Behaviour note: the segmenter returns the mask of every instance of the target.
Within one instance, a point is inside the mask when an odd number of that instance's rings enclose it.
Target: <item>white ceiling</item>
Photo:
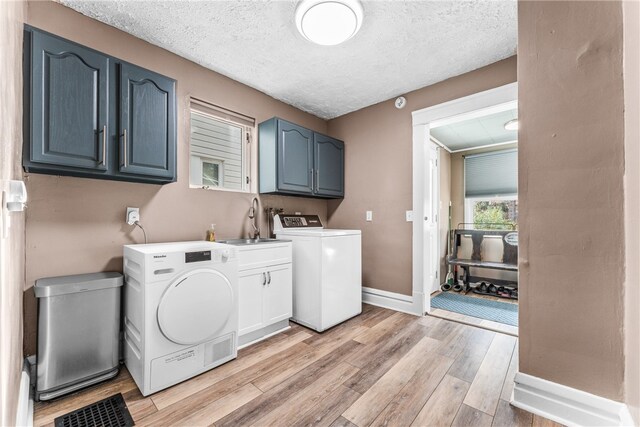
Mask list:
[[[431,1],[363,1],[364,18],[361,30],[355,37],[341,45],[330,47],[317,46],[304,39],[297,31],[294,20],[296,1],[217,1],[59,0],[62,4],[259,90],[275,98],[325,119],[333,118],[515,55],[517,38],[517,0]]]
[[[480,117],[476,117],[454,123],[433,128],[430,131],[431,135],[452,151],[459,151],[491,145],[517,141],[517,130],[510,131],[504,128],[505,123],[513,119],[517,119],[517,109],[511,109],[509,110],[488,114]]]

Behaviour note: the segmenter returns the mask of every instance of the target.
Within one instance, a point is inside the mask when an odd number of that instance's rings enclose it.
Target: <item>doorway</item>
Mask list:
[[[414,293],[422,293],[422,313],[437,314],[441,308],[432,308],[431,299],[441,293],[440,285],[445,282],[449,269],[446,261],[457,243],[450,230],[463,229],[469,220],[472,229],[480,214],[473,218],[473,212],[479,212],[490,218],[505,207],[490,199],[474,205],[471,196],[467,197],[464,170],[464,159],[482,153],[504,151],[517,145],[517,131],[511,140],[504,140],[505,135],[478,135],[470,145],[465,145],[473,131],[474,126],[482,126],[492,121],[503,125],[504,118],[510,115],[517,117],[517,83],[511,84],[413,112],[414,183],[413,266]],[[498,303],[514,303],[506,300],[500,301],[499,295],[480,295],[473,292],[474,283],[466,285],[465,292],[457,292],[457,296],[481,297],[485,300]],[[510,279],[517,283],[517,273],[512,270],[507,272],[505,281],[499,281],[505,274],[499,271],[494,281],[504,293]],[[458,272],[467,271],[467,278],[459,274],[452,282],[458,286],[458,278],[469,281],[485,270],[459,266]],[[507,233],[502,233],[501,237],[487,236],[488,247],[499,246]],[[469,243],[473,243],[469,235],[463,235]],[[473,321],[457,315],[459,320]],[[482,164],[481,157],[475,163]],[[443,164],[438,164],[438,156]],[[448,210],[451,201],[452,211]],[[517,259],[514,266],[517,271]]]

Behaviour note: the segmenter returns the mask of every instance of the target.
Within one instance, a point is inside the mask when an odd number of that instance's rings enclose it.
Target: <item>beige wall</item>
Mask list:
[[[623,317],[624,249],[623,204],[624,144],[622,58],[622,10],[620,1],[589,2],[554,2],[520,1],[518,11],[518,69],[520,130],[519,134],[520,268],[520,370],[525,373],[619,401],[624,397]]]
[[[640,91],[639,77],[640,73],[640,3],[628,1],[623,4],[624,23],[625,129],[625,238],[626,248],[625,313],[625,398],[636,423],[640,425],[640,257]]]
[[[19,392],[19,382],[23,364],[22,351],[22,292],[24,280],[24,213],[10,213],[11,225],[7,237],[3,239],[0,231],[0,426],[14,426]],[[22,141],[22,25],[25,17],[26,5],[22,1],[8,2],[2,1],[0,7],[0,190],[7,191],[6,180],[23,178],[20,166]]]
[[[453,153],[451,156],[451,192],[452,214],[452,228],[457,228],[459,224],[464,222],[464,190],[465,186],[464,181],[464,159],[462,153]]]
[[[277,101],[259,92],[120,31],[91,19],[61,5],[47,1],[28,3],[28,24],[177,79],[178,121],[178,181],[164,186],[31,174],[27,178],[30,199],[27,222],[25,317],[25,354],[34,353],[36,337],[36,303],[31,289],[36,278],[108,270],[122,270],[122,245],[142,242],[142,232],[123,223],[126,206],[141,207],[141,222],[146,229],[151,242],[201,240],[210,223],[216,223],[217,238],[244,236],[250,229],[247,214],[252,194],[188,189],[188,149],[189,145],[188,98],[193,96],[255,118],[257,123],[276,115],[316,130],[326,132],[325,121]],[[318,213],[326,219],[326,201],[300,198],[261,196],[262,206],[282,207],[289,212]],[[266,222],[263,221],[263,236],[266,236]]]
[[[345,199],[328,202],[329,225],[333,228],[353,228],[362,230],[363,255],[363,286],[408,295],[412,293],[412,224],[405,221],[405,210],[412,210],[412,125],[411,112],[516,81],[516,58],[512,57],[491,65],[406,94],[407,106],[401,110],[396,109],[392,99],[329,121],[328,133],[345,141]],[[365,222],[365,210],[373,210],[373,222]]]
[[[459,224],[464,222],[464,203],[465,199],[464,190],[465,186],[464,181],[464,157],[468,155],[517,148],[517,143],[509,144],[503,146],[463,151],[451,154],[451,190],[452,212],[452,228],[457,228]],[[470,274],[474,276],[499,279],[513,281],[517,281],[517,273],[505,271],[485,269],[473,269]],[[497,252],[496,257],[501,256]]]

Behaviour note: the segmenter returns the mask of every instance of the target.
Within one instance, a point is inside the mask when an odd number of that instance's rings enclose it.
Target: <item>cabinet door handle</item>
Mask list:
[[[103,127],[102,149],[102,158],[100,164],[105,165],[106,165],[106,153],[107,131],[107,127],[106,123]]]
[[[263,277],[263,281],[262,285],[265,286],[267,282],[267,277],[265,272],[262,273]]]
[[[311,188],[313,192],[315,188],[314,175],[314,170],[313,167],[310,171],[311,177]]]
[[[315,185],[315,190],[317,193],[319,186],[319,170],[317,169],[315,169],[315,181],[314,179]]]
[[[123,154],[124,166],[125,168],[128,167],[127,150],[127,131],[126,127],[123,131]]]
[[[268,276],[268,280],[267,284],[270,284],[271,282],[271,276],[270,272],[267,272]]]

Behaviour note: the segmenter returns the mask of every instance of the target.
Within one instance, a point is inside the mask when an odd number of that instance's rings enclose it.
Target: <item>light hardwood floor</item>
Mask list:
[[[508,403],[517,366],[517,339],[512,336],[433,317],[417,317],[364,304],[361,315],[321,334],[294,324],[290,330],[240,351],[237,359],[197,377],[145,398],[140,393],[125,368],[116,379],[49,403],[37,403],[35,410],[35,426],[51,425],[56,417],[114,394],[122,393],[137,426],[268,426],[374,426],[383,425],[406,426],[557,426],[557,424],[512,407]]]

